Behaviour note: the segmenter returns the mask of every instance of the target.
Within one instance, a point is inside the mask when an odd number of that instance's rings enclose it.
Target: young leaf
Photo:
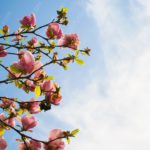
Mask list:
[[[68,143],[69,145],[70,143],[70,138],[68,136],[66,139]]]
[[[75,56],[78,56],[79,54],[79,50],[76,50],[75,52]]]
[[[80,130],[78,129],[76,129],[71,132],[71,136],[73,136],[73,137],[77,135],[78,134]]]
[[[41,91],[40,86],[36,86],[35,89],[34,94],[35,92],[35,97],[37,98],[41,95]]]
[[[24,110],[20,108],[17,113],[19,116],[23,114],[24,112]]]
[[[0,34],[2,34],[3,36],[4,33],[2,29],[0,29]]]
[[[53,76],[48,76],[47,75],[46,80],[54,80],[56,78]]]
[[[17,68],[13,65],[12,66],[11,64],[10,69],[13,73],[21,73],[23,71]]]
[[[4,128],[0,128],[0,136],[3,136],[5,132]]]
[[[75,61],[80,65],[86,64],[84,62],[84,61],[79,58],[76,58]]]

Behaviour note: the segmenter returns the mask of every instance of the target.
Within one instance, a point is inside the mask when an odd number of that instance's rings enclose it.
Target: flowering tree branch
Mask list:
[[[20,26],[15,33],[9,33],[9,28],[6,24],[0,31],[0,34],[3,34],[0,37],[0,67],[6,75],[6,78],[0,80],[0,85],[4,83],[7,84],[11,83],[15,85],[17,89],[21,89],[28,94],[34,91],[35,97],[25,101],[17,98],[9,98],[9,96],[5,95],[0,96],[0,110],[3,110],[0,114],[0,149],[5,150],[7,146],[7,143],[4,137],[5,130],[13,129],[21,138],[16,140],[21,143],[18,145],[19,150],[39,150],[42,148],[45,150],[55,150],[59,149],[63,150],[65,148],[64,137],[69,142],[70,137],[74,137],[78,132],[79,130],[77,129],[71,132],[69,131],[63,131],[60,129],[52,129],[49,135],[48,140],[43,141],[32,137],[24,133],[27,132],[31,132],[32,128],[36,127],[38,123],[34,115],[43,111],[47,111],[51,109],[51,105],[59,105],[62,99],[60,88],[58,84],[52,81],[54,77],[47,74],[44,67],[57,64],[65,70],[67,69],[69,64],[75,62],[81,65],[85,62],[78,57],[90,54],[90,48],[79,49],[80,40],[77,34],[64,34],[60,26],[68,24],[68,20],[67,16],[68,8],[62,8],[57,11],[57,17],[50,22],[44,25],[37,27],[35,13],[30,16],[25,16],[20,22]],[[6,66],[5,63],[9,55],[16,56],[16,62],[11,62],[11,65]],[[46,30],[45,35],[44,35],[39,32],[42,28]],[[68,49],[65,54],[60,54],[63,49]],[[35,100],[41,96],[43,96],[41,100]],[[46,62],[41,60],[47,58]],[[18,123],[16,122],[18,119]]]

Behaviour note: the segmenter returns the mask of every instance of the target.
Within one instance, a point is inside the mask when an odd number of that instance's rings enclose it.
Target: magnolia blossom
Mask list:
[[[29,42],[28,40],[28,44],[31,46],[36,46],[38,43],[38,41],[36,37],[33,37]]]
[[[4,25],[2,30],[4,34],[7,34],[9,32],[9,28],[6,24],[5,27]]]
[[[63,34],[61,29],[60,28],[59,24],[57,23],[50,23],[47,29],[46,34],[49,39],[59,39],[63,36],[61,35]]]
[[[5,57],[7,55],[7,51],[5,49],[4,51],[4,46],[0,46],[0,57]]]
[[[15,118],[10,118],[6,120],[5,123],[13,127],[15,127],[16,122],[15,124]]]
[[[22,38],[21,34],[20,34],[22,30],[20,29],[19,29],[15,32],[16,36],[13,40],[12,38],[12,42],[14,41],[18,41],[17,42],[21,40]]]
[[[41,88],[45,93],[46,97],[46,101],[47,100],[52,104],[57,105],[61,102],[62,98],[61,93],[60,95],[59,88],[60,88],[56,83],[52,83],[49,81],[45,81],[41,84]]]
[[[24,130],[28,130],[35,127],[37,124],[37,122],[34,116],[28,117],[30,116],[23,116],[21,119],[22,125]]]
[[[47,94],[45,95],[49,95],[49,92],[50,94],[52,90],[52,86],[51,81],[47,81],[45,80],[41,85],[41,89]]]
[[[33,69],[34,71],[34,66],[35,62],[34,57],[32,53],[28,51],[26,51],[22,56],[21,54],[21,58],[20,61],[16,63],[17,62],[13,63],[13,66],[17,69],[21,71],[19,72],[25,73],[23,74],[32,73]]]
[[[1,113],[0,115],[0,119],[3,120],[5,119],[5,117],[4,113]]]
[[[51,104],[55,105],[59,105],[62,99],[62,97],[60,93],[60,89],[59,91],[60,88],[58,84],[54,83],[51,85],[51,93],[50,91],[47,95],[47,99],[51,102]]]
[[[35,114],[39,112],[40,112],[40,108],[39,104],[41,103],[38,102],[34,102],[30,103],[29,107],[29,111],[31,114]]]
[[[59,105],[62,99],[62,95],[59,93],[53,93],[49,98],[51,103],[54,105]]]
[[[35,71],[34,76],[34,78],[35,80],[40,78],[41,79],[43,77],[44,73],[45,73],[43,68],[42,67],[43,63],[42,65],[41,61],[36,61],[34,66],[34,70],[32,71]]]
[[[36,19],[35,14],[31,14],[31,16],[27,16],[23,17],[23,19],[19,22],[21,23],[23,27],[30,28],[34,28],[36,24]]]
[[[30,142],[26,142],[29,149],[32,150],[40,150],[41,148],[41,143],[33,140],[28,141]],[[22,144],[19,144],[18,148],[20,149],[18,150],[26,150],[26,147],[24,143],[20,143]]]
[[[14,118],[9,118],[7,119],[4,114],[5,113],[1,113],[0,115],[0,119],[6,123],[7,124],[13,127],[15,126],[15,118],[13,117]],[[0,128],[3,128],[1,125]]]
[[[66,47],[70,48],[75,50],[78,49],[80,42],[79,38],[77,34],[67,34],[63,35],[63,36],[59,41],[59,46]]]
[[[25,82],[25,86],[24,84],[22,88],[24,91],[28,90],[33,92],[35,88],[35,86],[34,82],[30,80],[26,80]]]
[[[4,138],[2,137],[0,137],[0,150],[5,150],[7,146],[7,144]]]
[[[50,132],[49,137],[49,142],[46,146],[46,143],[44,146],[44,150],[50,149],[53,150],[64,150],[65,146],[65,144],[63,140],[62,139],[64,136],[64,132],[60,129],[54,129]],[[60,139],[57,139],[58,138]]]
[[[11,106],[14,107],[15,106],[15,102],[11,100],[7,99],[4,99],[3,97],[2,102],[0,105],[0,107],[7,108]]]
[[[36,114],[36,113],[40,112],[40,105],[39,107],[40,103],[38,102],[36,102],[34,98],[30,98],[32,99],[28,102],[30,103],[23,102],[20,104],[21,108],[26,109],[32,114]]]

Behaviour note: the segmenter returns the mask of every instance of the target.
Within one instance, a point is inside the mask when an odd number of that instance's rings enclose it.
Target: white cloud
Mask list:
[[[149,43],[150,35],[150,2],[147,0],[128,0],[124,4],[119,0],[89,0],[87,3],[87,13],[96,20],[95,21],[99,28],[98,34],[103,52],[106,69],[106,74],[104,78],[100,79],[101,68],[96,67],[99,74],[94,77],[89,76],[89,84],[85,85],[85,89],[79,89],[69,94],[68,99],[74,99],[61,109],[54,111],[54,116],[73,127],[81,127],[81,132],[77,138],[69,145],[67,149],[72,150],[84,150],[82,149],[91,150],[142,150],[140,149],[149,150],[150,146],[149,142],[150,138],[150,41]],[[92,69],[89,73],[93,74]]]

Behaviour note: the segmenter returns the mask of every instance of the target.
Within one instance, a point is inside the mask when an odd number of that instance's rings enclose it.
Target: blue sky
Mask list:
[[[70,33],[74,32],[79,34],[81,42],[81,48],[88,46],[92,49],[91,57],[85,59],[86,64],[83,67],[73,64],[68,71],[64,71],[59,68],[47,68],[47,71],[51,74],[56,76],[56,81],[62,86],[63,102],[59,107],[54,107],[50,112],[42,114],[38,116],[39,123],[39,127],[34,130],[36,131],[33,135],[43,139],[47,137],[49,130],[56,127],[66,129],[80,128],[81,130],[80,134],[65,148],[68,150],[81,150],[85,149],[90,150],[121,150],[142,150],[140,149],[149,150],[150,148],[149,142],[150,138],[150,116],[149,118],[150,111],[149,106],[150,108],[150,68],[150,46],[149,42],[150,36],[150,2],[147,0],[91,0],[71,1],[67,0],[60,1],[44,0],[43,1],[37,0],[32,1],[30,0],[23,1],[15,0],[11,1],[5,0],[0,0],[3,6],[0,10],[0,26],[7,24],[11,26],[12,30],[16,29],[18,26],[17,22],[25,15],[35,12],[37,16],[37,21],[38,25],[45,24],[55,16],[55,10],[62,6],[69,7],[69,11],[70,25],[64,30],[66,33]],[[1,86],[0,94],[5,94],[9,92],[11,96],[25,97],[24,92],[14,90],[8,90],[5,86]],[[17,145],[10,142],[8,150]],[[11,137],[6,133],[6,137],[12,141],[11,138],[14,136],[13,132]]]

